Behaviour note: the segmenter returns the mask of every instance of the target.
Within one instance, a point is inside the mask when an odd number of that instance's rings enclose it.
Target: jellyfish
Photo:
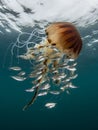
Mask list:
[[[57,23],[55,23],[47,27],[46,31],[47,37],[47,41],[48,39],[49,44],[57,46],[55,47],[61,51],[61,52],[66,53],[67,56],[71,58],[77,58],[78,54],[79,55],[82,45],[82,41],[80,35],[75,26],[70,23],[64,22],[63,23],[61,22]]]
[[[32,66],[32,71],[28,74],[27,79],[28,77],[32,79],[32,88],[25,90],[28,92],[34,92],[34,94],[32,98],[28,104],[24,106],[23,110],[25,110],[34,103],[38,96],[46,95],[49,93],[54,95],[58,95],[59,94],[65,90],[69,93],[67,90],[70,88],[76,88],[71,82],[71,80],[76,78],[77,76],[77,74],[75,74],[76,69],[75,67],[77,63],[74,62],[75,60],[78,56],[81,50],[82,46],[82,42],[81,37],[78,31],[75,26],[71,23],[67,22],[56,22],[49,25],[45,28],[45,38],[41,41],[39,43],[33,44],[31,47],[27,46],[27,50],[24,54],[20,55],[18,55],[18,59],[19,58],[30,61]],[[32,34],[35,36],[32,40],[34,39],[38,40],[37,38],[40,38],[39,34],[35,35],[37,34],[33,32],[25,43],[28,45],[35,42],[31,42],[31,40]],[[19,41],[19,36],[18,38],[18,43],[22,43],[21,44],[20,46],[18,45],[14,45],[13,49],[15,46],[19,46],[20,48],[24,46],[24,44],[23,43]],[[21,80],[21,78],[19,79],[19,75],[18,74],[18,79],[14,75],[14,80],[15,78],[18,80]],[[50,106],[50,103],[48,103],[49,105],[46,104],[45,106]],[[42,36],[40,37],[43,37],[43,33]],[[56,106],[53,104],[52,104],[52,105]]]

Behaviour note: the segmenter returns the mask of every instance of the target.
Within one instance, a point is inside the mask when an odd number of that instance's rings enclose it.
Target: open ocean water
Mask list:
[[[70,0],[69,1],[65,0],[31,0],[0,0],[0,130],[51,130],[55,129],[58,130],[98,130],[98,0]],[[20,33],[25,32],[32,32],[33,28],[38,25],[40,29],[45,28],[48,24],[53,22],[62,21],[72,22],[77,28],[82,38],[83,42],[83,46],[80,54],[77,60],[76,72],[79,76],[71,82],[78,88],[71,90],[70,94],[63,92],[60,96],[51,98],[51,100],[55,100],[57,104],[54,108],[50,109],[45,108],[43,105],[50,97],[44,98],[46,97],[40,97],[36,100],[34,104],[25,111],[22,110],[25,104],[29,101],[33,94],[24,90],[31,87],[30,81],[26,80],[22,82],[19,82],[11,78],[11,72],[9,71],[9,67],[14,61],[17,65],[18,62],[12,54],[10,45],[13,43],[12,47]],[[27,62],[25,63],[20,60],[21,66],[25,68],[25,71],[28,71],[29,66]],[[22,40],[25,41],[27,37],[23,36]],[[44,35],[41,36],[44,37]]]

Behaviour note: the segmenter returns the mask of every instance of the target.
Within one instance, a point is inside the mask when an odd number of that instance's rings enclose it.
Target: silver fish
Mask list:
[[[25,55],[20,55],[17,57],[24,59],[25,60],[29,60],[34,58],[35,57],[31,54],[27,54]]]
[[[42,90],[46,90],[50,88],[50,85],[48,84],[45,85],[40,88]]]
[[[39,75],[42,74],[42,71],[40,71],[35,74]]]
[[[19,76],[24,76],[26,73],[24,71],[20,71],[22,72],[18,73]]]
[[[76,71],[76,68],[74,67],[65,67],[70,71]]]
[[[40,55],[37,59],[37,62],[40,62],[45,60],[45,57],[41,56]]]
[[[31,78],[37,77],[38,75],[42,74],[42,71],[34,71],[30,73],[29,76]]]
[[[37,59],[40,60],[41,58],[45,58],[41,55],[40,56],[39,55]]]
[[[66,82],[68,82],[72,79],[70,77],[66,79]]]
[[[69,85],[66,85],[59,88],[63,91],[65,91],[66,88],[67,90],[68,86]]]
[[[67,75],[66,74],[62,74],[58,77],[61,79],[65,78]]]
[[[70,94],[70,91],[68,90],[65,91],[67,92],[65,93]]]
[[[37,81],[42,79],[43,76],[41,75],[36,79]]]
[[[78,63],[75,63],[71,66],[75,67],[77,64]]]
[[[39,71],[44,69],[45,67],[46,66],[42,64],[44,63],[36,65],[35,71],[36,70],[38,70]]]
[[[34,78],[35,76],[35,72],[34,74],[32,73],[30,74],[29,75],[30,78]]]
[[[22,81],[26,80],[26,77],[15,76],[11,76],[12,79],[13,77],[13,79],[18,81]]]
[[[72,85],[72,83],[69,83],[68,86],[70,88],[78,88],[76,86]]]
[[[65,64],[63,64],[58,66],[62,69],[70,68],[69,67],[69,65]]]
[[[59,80],[63,79],[68,75],[64,74],[60,74],[62,75],[57,75],[53,76],[52,80],[53,78],[54,82],[55,80]]]
[[[74,79],[79,75],[77,74],[73,75],[69,78],[72,79]]]
[[[41,82],[42,84],[48,81],[49,81],[49,79],[44,77],[42,81]]]
[[[69,59],[70,62],[71,60],[71,62],[75,60],[73,59]]]
[[[52,77],[53,82],[56,82],[54,83],[59,84],[61,80],[62,79],[57,76],[53,76],[55,77]]]
[[[21,67],[15,66],[8,68],[11,70],[20,71],[21,69]]]
[[[57,95],[61,94],[60,93],[59,91],[50,91],[50,94]]]
[[[39,96],[43,96],[48,94],[48,92],[42,92],[37,95]]]
[[[24,90],[27,92],[34,92],[35,89],[33,88],[29,89]]]
[[[56,103],[46,103],[45,106],[46,107],[50,109],[56,106]]]
[[[54,74],[58,74],[58,70],[53,70],[52,74],[53,73]]]
[[[52,61],[55,60],[53,61],[57,60],[60,60],[61,58],[61,56],[52,56],[54,57],[50,57]]]

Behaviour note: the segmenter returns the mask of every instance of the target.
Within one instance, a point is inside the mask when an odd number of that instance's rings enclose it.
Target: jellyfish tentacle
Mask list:
[[[35,92],[32,98],[27,105],[24,106],[23,111],[25,110],[32,105],[35,101],[38,95],[39,90],[40,86],[39,84],[40,84],[43,78],[39,79],[37,82],[38,84],[39,85],[35,87],[35,91],[33,92]]]
[[[39,86],[37,86],[35,90],[34,96],[33,97],[29,102],[28,104],[24,106],[23,111],[24,111],[33,104],[37,97],[39,89]]]
[[[45,66],[41,71],[42,71],[42,77],[40,78],[36,81],[38,85],[35,87],[35,92],[32,98],[28,104],[24,106],[23,110],[25,110],[32,105],[35,101],[38,95],[38,94],[40,87],[41,84],[45,78],[46,74],[47,70],[48,72],[48,66],[47,68],[48,64],[48,59],[45,59],[43,63]]]

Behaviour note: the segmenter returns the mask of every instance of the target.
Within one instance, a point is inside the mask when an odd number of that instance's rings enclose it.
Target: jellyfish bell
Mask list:
[[[82,47],[82,41],[79,33],[75,26],[71,23],[65,22],[57,22],[59,23],[54,23],[48,26],[46,30],[47,39],[49,43],[49,44],[57,46],[55,47],[59,49],[57,50],[59,50],[64,53],[66,53],[67,56],[71,58],[77,58],[79,54]]]

